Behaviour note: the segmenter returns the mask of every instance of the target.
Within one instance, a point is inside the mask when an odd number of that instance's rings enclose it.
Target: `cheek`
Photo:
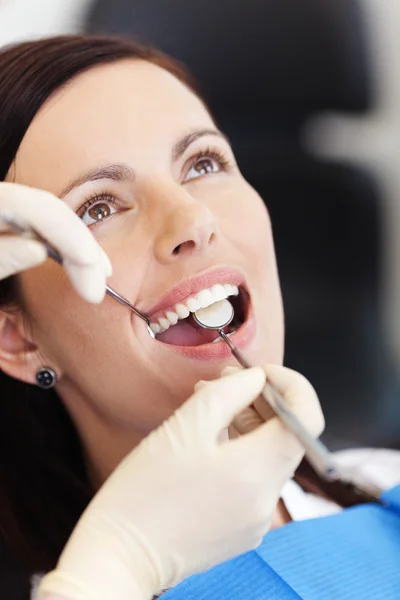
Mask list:
[[[244,181],[243,190],[240,202],[238,202],[236,210],[232,210],[231,219],[227,226],[232,240],[236,240],[236,245],[240,247],[241,252],[246,258],[246,270],[250,277],[254,307],[259,327],[259,336],[257,344],[259,352],[255,352],[254,356],[257,362],[261,363],[270,361],[280,363],[283,359],[284,331],[284,322],[283,307],[270,218],[264,202],[254,189]]]
[[[34,339],[40,350],[62,370],[73,370],[83,357],[86,364],[97,362],[103,357],[101,363],[110,358],[106,355],[110,349],[110,354],[122,343],[126,344],[133,331],[129,327],[130,312],[108,296],[100,305],[91,305],[81,299],[72,287],[64,270],[48,260],[45,265],[23,273],[20,277],[20,285],[27,313],[30,320]],[[134,291],[122,281],[118,286],[118,275],[115,286],[119,292],[130,299],[134,298]]]
[[[90,305],[83,301],[72,288],[64,271],[56,265],[49,261],[45,265],[31,270],[20,275],[20,285],[26,310],[31,323],[35,342],[38,344],[40,350],[45,353],[59,364],[63,357],[67,354],[73,340],[74,348],[78,352],[87,336],[91,332],[102,317],[102,305],[98,306]]]
[[[107,296],[101,305],[90,305],[79,298],[71,287],[64,272],[51,263],[24,273],[21,277],[21,287],[32,329],[33,337],[45,361],[63,373],[59,388],[59,392],[68,405],[78,391],[78,398],[86,398],[108,420],[121,424],[140,424],[149,430],[171,414],[176,407],[174,397],[165,397],[162,405],[150,402],[143,403],[139,391],[152,399],[166,396],[165,391],[142,356],[140,345],[135,333],[130,312]],[[123,295],[129,296],[129,286],[126,281],[115,278],[115,288]]]
[[[241,185],[224,205],[224,210],[222,214],[224,233],[241,252],[250,259],[248,266],[258,273],[264,279],[267,271],[275,277],[276,263],[271,224],[269,214],[263,201],[259,195],[243,178]]]

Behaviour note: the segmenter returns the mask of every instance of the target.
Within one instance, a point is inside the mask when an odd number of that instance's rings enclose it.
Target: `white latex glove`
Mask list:
[[[12,212],[22,224],[26,223],[31,226],[60,253],[64,261],[63,265],[76,291],[89,302],[100,303],[104,297],[106,278],[111,275],[112,269],[110,261],[82,220],[62,201],[48,192],[13,183],[0,182],[0,211]],[[0,280],[43,263],[47,258],[47,252],[43,245],[38,242],[11,233],[5,224],[0,220]]]
[[[209,383],[196,386],[197,391],[174,415],[150,435],[124,459],[97,494],[81,518],[63,552],[56,570],[44,577],[40,589],[39,600],[64,598],[75,600],[149,600],[153,595],[191,575],[256,547],[268,530],[284,483],[291,477],[304,453],[296,440],[275,417],[250,433],[234,440],[222,442],[220,434],[240,412],[257,398],[265,381],[265,373],[260,367],[236,373]],[[323,419],[317,396],[308,381],[299,374],[282,367],[268,367],[267,372],[272,382],[287,400],[291,408],[315,436],[323,429]]]
[[[282,366],[270,364],[265,369],[267,379],[281,394],[288,405],[296,404],[298,396],[302,393],[306,394],[311,385],[306,378],[295,371]],[[272,418],[277,419],[273,410],[261,395],[248,407],[247,407],[234,418],[229,428],[229,436],[233,439],[241,435],[247,434]],[[243,370],[239,367],[227,366],[221,373],[222,376],[228,376]],[[316,412],[315,417],[321,420],[321,433],[324,427],[324,418],[322,412]],[[308,426],[310,415],[306,414],[302,416],[297,413],[301,420]]]

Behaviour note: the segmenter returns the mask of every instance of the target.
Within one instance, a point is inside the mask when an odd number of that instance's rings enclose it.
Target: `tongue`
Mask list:
[[[158,340],[171,345],[190,346],[198,346],[204,344],[210,343],[218,337],[218,332],[214,330],[208,330],[196,325],[192,317],[191,316],[186,319],[178,321],[178,323],[156,337]]]

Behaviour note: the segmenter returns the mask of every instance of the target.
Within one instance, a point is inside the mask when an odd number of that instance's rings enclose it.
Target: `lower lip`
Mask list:
[[[210,343],[197,346],[179,346],[157,342],[159,344],[180,355],[191,359],[208,361],[213,360],[222,360],[231,356],[231,351],[227,344],[221,340],[220,342]],[[249,304],[247,311],[245,322],[234,334],[230,336],[231,341],[240,349],[245,349],[251,343],[255,336],[256,330],[256,326],[251,304]]]

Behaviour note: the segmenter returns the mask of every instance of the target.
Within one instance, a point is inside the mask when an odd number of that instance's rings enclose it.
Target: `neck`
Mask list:
[[[277,505],[274,516],[272,522],[271,529],[276,529],[292,521],[292,519],[282,499],[280,499]]]
[[[133,428],[129,429],[117,423],[113,423],[94,409],[90,402],[78,393],[62,395],[64,402],[77,430],[83,449],[88,477],[96,492],[128,453],[140,443],[147,433]]]
[[[61,394],[64,402],[77,429],[83,448],[88,475],[94,490],[97,491],[130,451],[138,445],[147,434],[143,431],[124,428],[115,424],[111,424],[93,408],[90,402],[77,392],[73,394]],[[277,505],[273,519],[271,529],[275,529],[284,525],[292,520],[281,498]],[[220,441],[228,439],[228,430],[223,430]]]

